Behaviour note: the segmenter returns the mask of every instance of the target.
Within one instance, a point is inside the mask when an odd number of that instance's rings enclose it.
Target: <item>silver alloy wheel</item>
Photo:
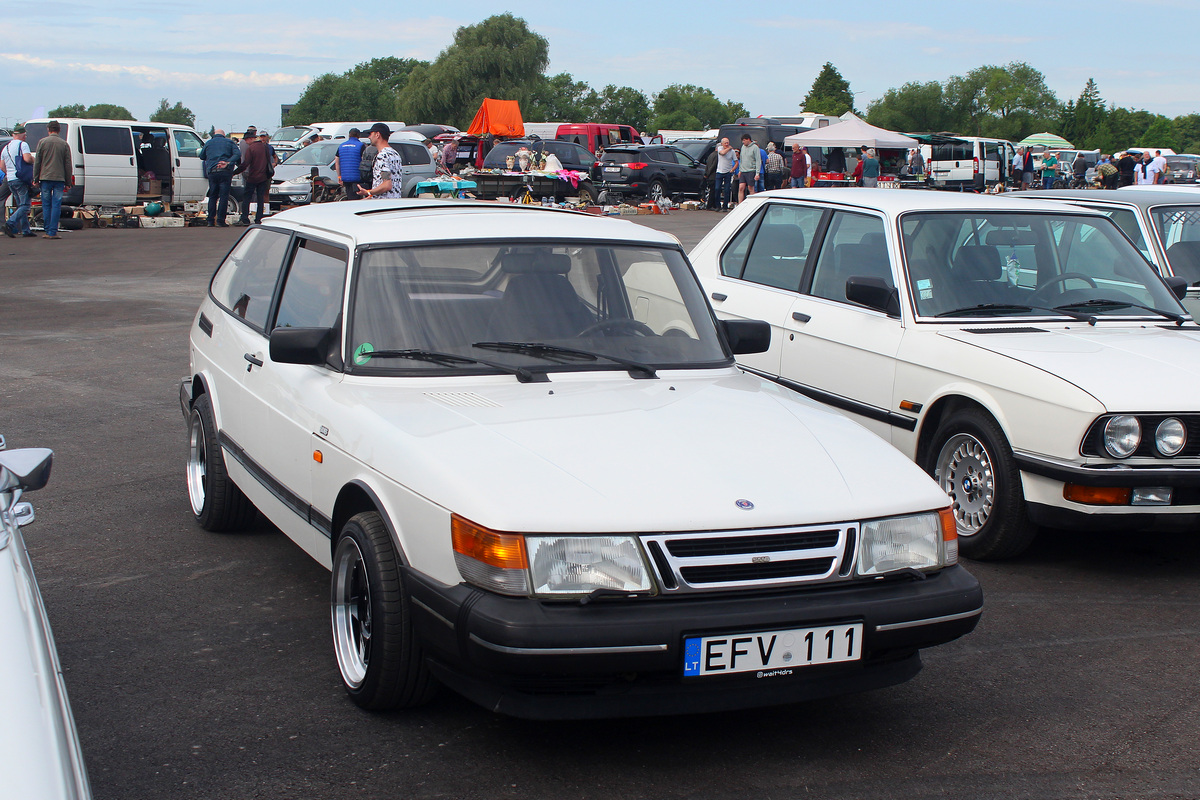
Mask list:
[[[203,514],[206,496],[207,458],[203,421],[198,411],[193,410],[190,417],[189,434],[189,446],[186,473],[188,493],[193,513],[197,516]]]
[[[992,457],[980,440],[970,434],[958,433],[948,439],[941,449],[937,458],[934,477],[940,486],[953,499],[953,512],[956,518],[959,536],[968,537],[978,533],[988,521],[995,504],[995,479]]]
[[[370,662],[372,629],[370,585],[365,563],[359,545],[351,536],[345,536],[340,540],[334,559],[332,593],[332,622],[335,651],[343,679],[350,688],[356,689],[362,685]]]
[[[655,202],[656,202],[664,197],[666,193],[665,186],[660,181],[656,180],[650,184],[649,190],[650,198]]]

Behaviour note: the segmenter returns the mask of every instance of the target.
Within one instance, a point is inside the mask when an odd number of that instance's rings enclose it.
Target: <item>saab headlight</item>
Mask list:
[[[1133,454],[1140,444],[1142,432],[1140,422],[1136,416],[1128,415],[1119,415],[1111,418],[1105,423],[1103,440],[1106,451],[1115,458],[1121,459],[1126,458]]]
[[[1187,443],[1187,435],[1186,428],[1182,421],[1176,418],[1167,418],[1158,424],[1155,434],[1155,445],[1159,453],[1165,456],[1174,456],[1179,454]]]
[[[454,515],[451,522],[452,539],[456,565],[464,580],[479,587],[503,594],[547,597],[578,596],[601,590],[628,593],[652,593],[652,579],[636,538],[632,536],[516,534],[492,531]]]
[[[874,576],[901,569],[929,570],[958,563],[957,524],[950,508],[936,512],[862,522],[857,574],[861,576]]]

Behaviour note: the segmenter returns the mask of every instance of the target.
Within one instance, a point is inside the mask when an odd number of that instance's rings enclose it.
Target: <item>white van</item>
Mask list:
[[[998,183],[1004,183],[1009,167],[1016,152],[1016,145],[1009,141],[983,137],[956,137],[938,136],[932,145],[930,156],[927,160],[930,182],[935,188],[984,191]]]
[[[185,202],[202,200],[208,192],[208,181],[204,175],[200,151],[204,142],[193,128],[175,124],[94,119],[59,118],[60,134],[72,151],[75,185],[64,192],[63,205],[128,205],[151,200],[161,200],[168,205],[179,205]],[[34,151],[39,141],[47,135],[48,118],[26,121],[27,142]]]

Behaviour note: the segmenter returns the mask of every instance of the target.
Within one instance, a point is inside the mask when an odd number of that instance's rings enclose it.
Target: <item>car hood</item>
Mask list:
[[[295,165],[281,164],[276,166],[273,178],[274,182],[280,182],[294,179],[300,177],[306,177],[311,175],[311,170],[313,165]],[[318,165],[319,174],[328,178],[333,178],[334,174],[331,165]]]
[[[1135,325],[1099,322],[1094,328],[1082,323],[1059,326],[1034,324],[1013,332],[989,332],[985,326],[942,332],[942,336],[1021,362],[1061,378],[1093,396],[1110,412],[1179,412],[1200,410],[1200,327],[1178,328],[1172,324],[1147,323]]]
[[[631,380],[625,373],[555,374],[551,383],[518,384],[509,378],[434,384],[424,391],[396,391],[394,381],[343,382],[337,390],[351,395],[338,400],[369,409],[353,428],[372,435],[340,444],[364,463],[448,509],[496,530],[578,532],[731,529],[859,519],[944,507],[949,500],[923,472],[890,445],[838,413],[760,379],[729,369],[696,373],[661,373],[658,380]],[[754,504],[748,511],[737,506],[742,499]]]

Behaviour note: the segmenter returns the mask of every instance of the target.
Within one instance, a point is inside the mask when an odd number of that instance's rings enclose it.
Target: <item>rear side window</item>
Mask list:
[[[127,127],[116,127],[85,125],[81,125],[82,145],[83,152],[90,154],[105,155],[134,155],[131,129]]]
[[[773,205],[768,207],[751,245],[742,276],[745,281],[798,292],[806,263],[810,244],[813,240],[823,213],[820,209],[787,205]]]
[[[763,212],[759,212],[749,220],[741,230],[734,236],[729,245],[722,254],[720,262],[721,273],[728,277],[741,278],[750,244],[763,216]]]
[[[971,143],[966,142],[957,144],[941,144],[933,146],[931,160],[936,161],[949,161],[968,160],[972,158],[972,147]]]
[[[317,241],[300,239],[293,253],[290,266],[286,277],[276,318],[275,327],[333,327],[342,309],[343,289],[349,254],[346,248]]]
[[[404,165],[427,165],[431,163],[431,157],[427,148],[421,145],[410,143],[402,143],[392,146],[399,150],[401,160]]]
[[[259,331],[265,331],[272,298],[289,239],[289,235],[268,229],[253,229],[243,237],[218,269],[210,286],[210,293],[217,304],[235,316],[242,319]]]

